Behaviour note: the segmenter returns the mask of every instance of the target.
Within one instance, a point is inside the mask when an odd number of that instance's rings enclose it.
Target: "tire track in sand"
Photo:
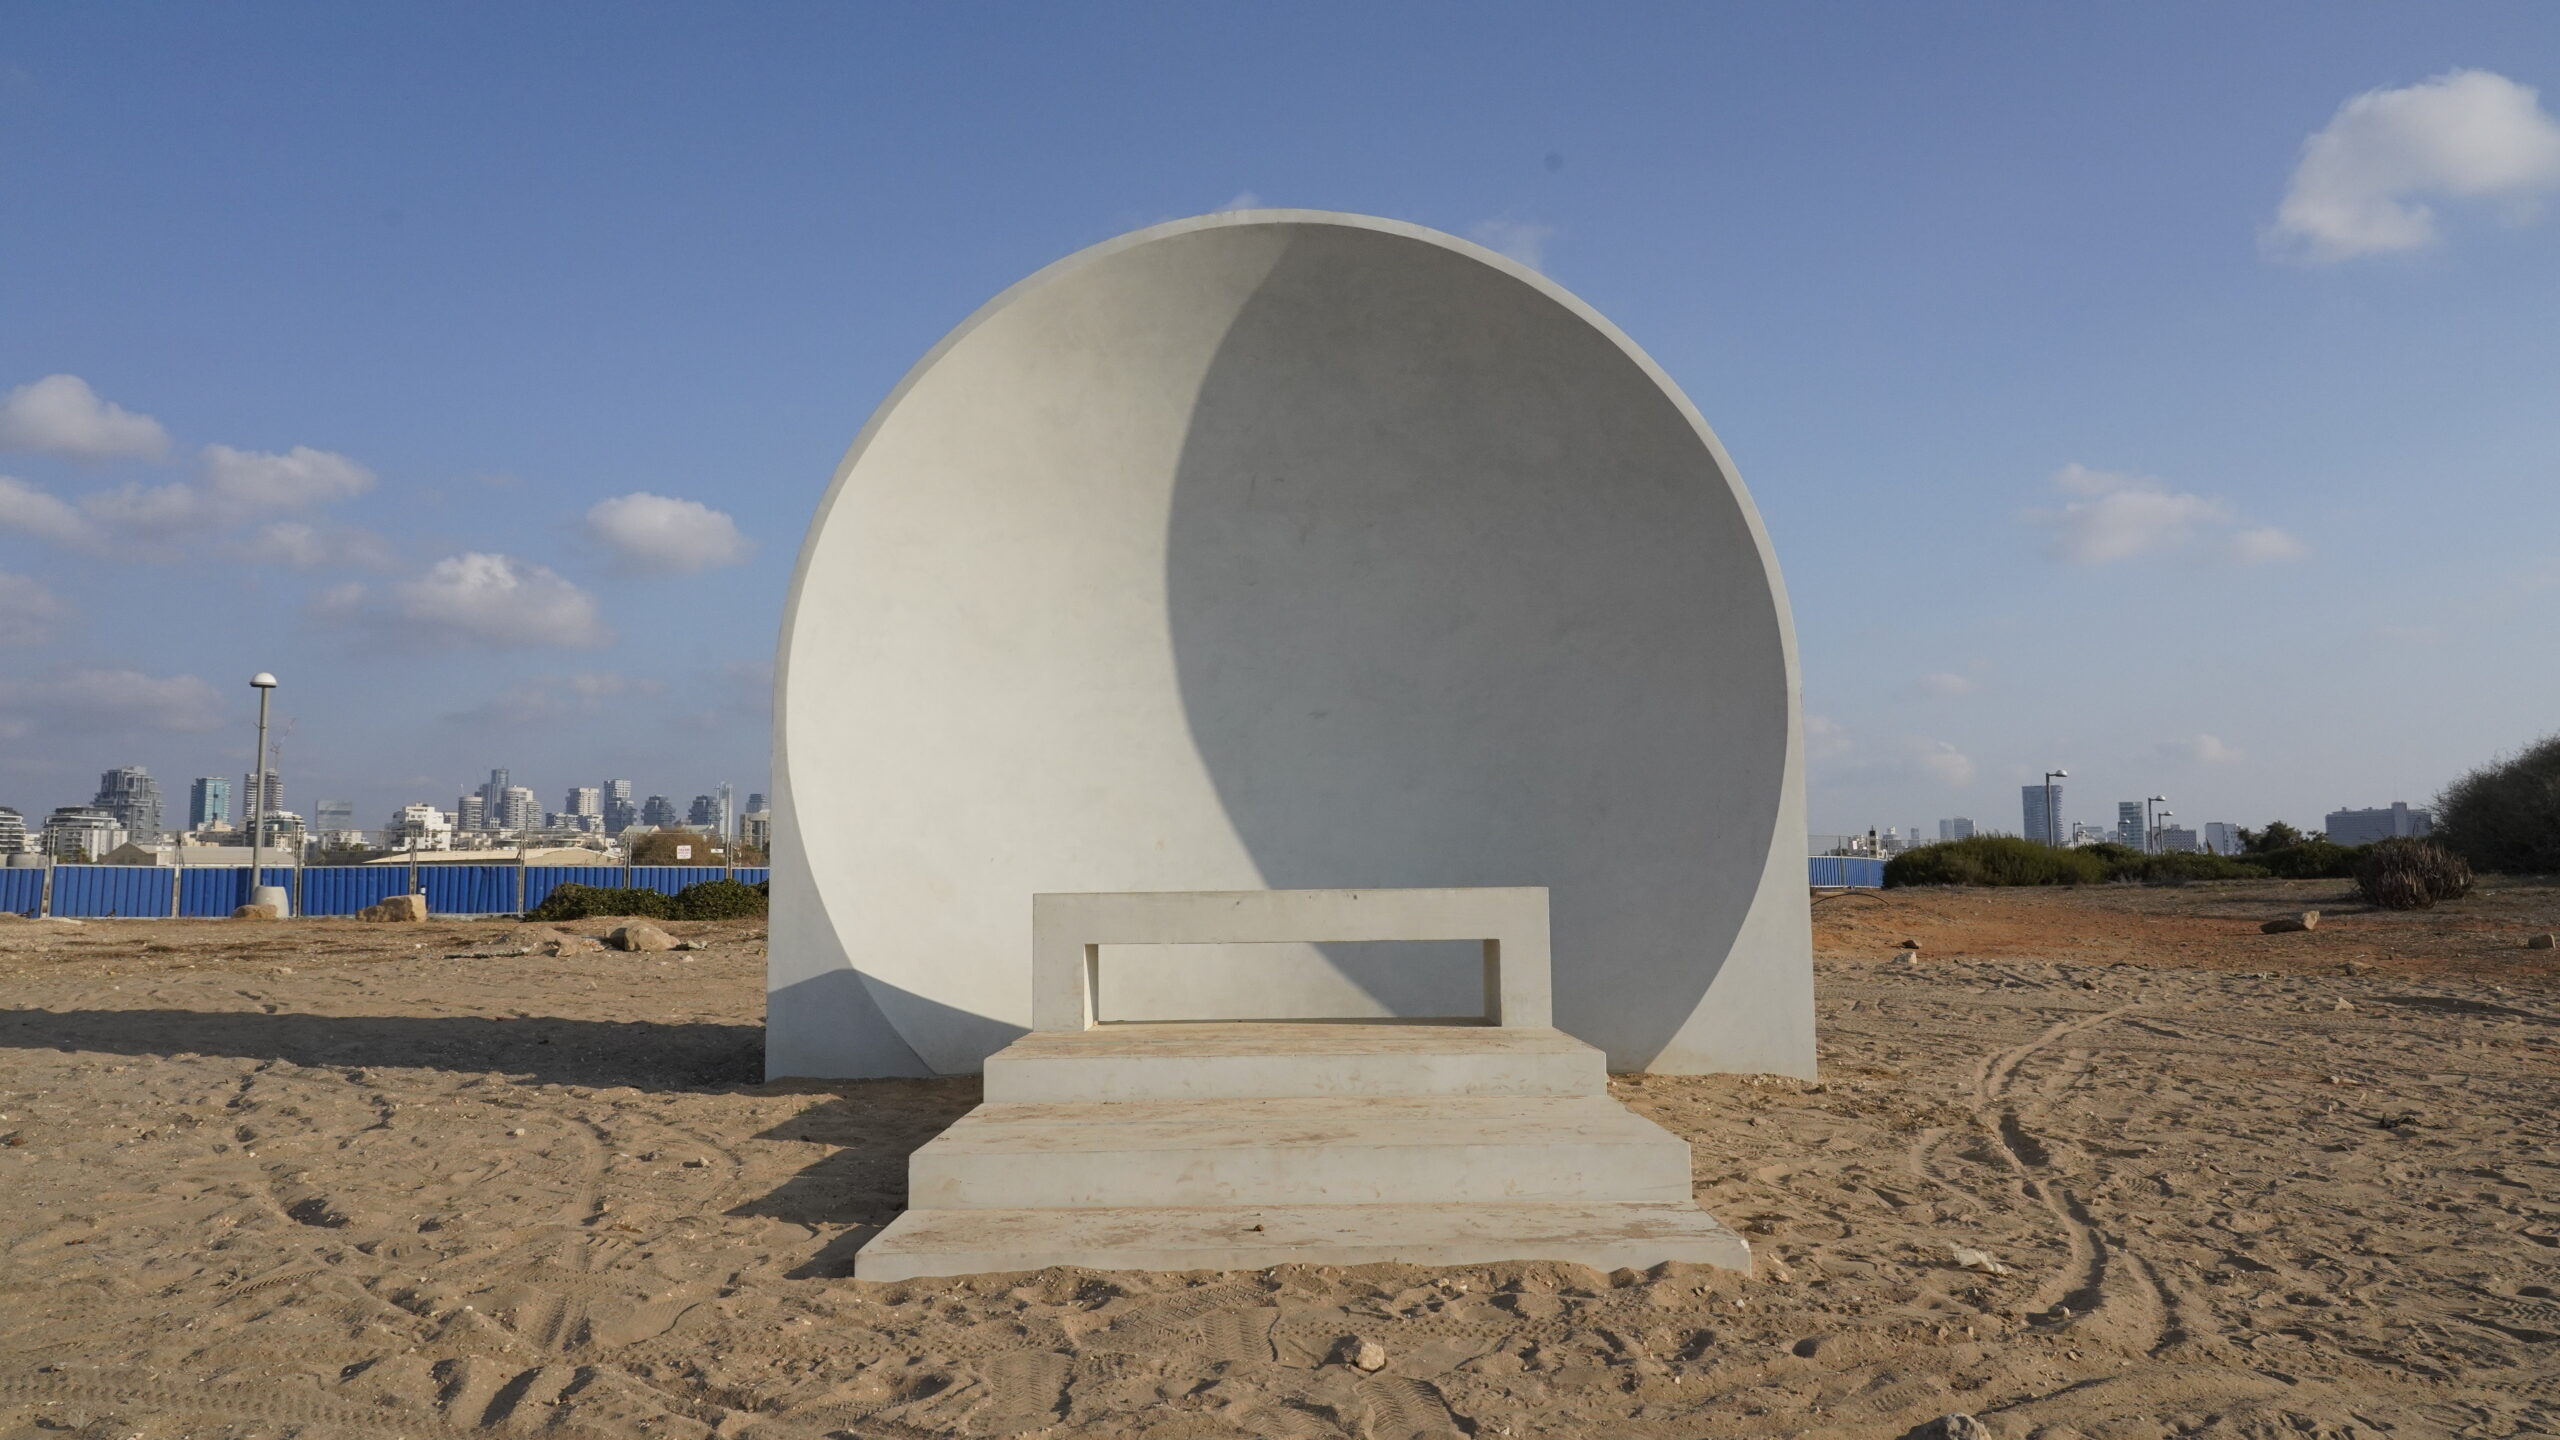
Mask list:
[[[2027,1065],[2059,1043],[2137,1012],[2143,1006],[2124,1006],[2056,1022],[2026,1042],[1985,1057],[1974,1069],[1971,1085],[1975,1121],[2024,1194],[2043,1207],[2064,1232],[2071,1256],[2065,1270],[2039,1287],[2028,1309],[2049,1324],[2102,1323],[2132,1348],[2154,1355],[2185,1337],[2167,1293],[2150,1264],[2126,1247],[2121,1237],[2101,1233],[2083,1201],[2061,1182],[2052,1149],[2031,1122],[2042,1104],[2018,1104],[2019,1080]],[[1939,1178],[1928,1153],[1915,1153],[1913,1161],[1934,1178]],[[1915,1150],[1935,1151],[1934,1141]]]

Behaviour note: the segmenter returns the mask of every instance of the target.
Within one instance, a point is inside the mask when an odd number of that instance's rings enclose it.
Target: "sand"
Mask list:
[[[1761,1270],[1600,1274],[1551,1264],[1152,1275],[1060,1271],[880,1286],[845,1279],[853,1251],[900,1207],[905,1154],[975,1102],[975,1081],[759,1085],[760,925],[670,925],[706,948],[657,955],[516,955],[554,930],[502,924],[0,923],[0,1435],[1177,1436],[1898,1436],[1959,1410],[2001,1437],[2509,1435],[2560,1430],[2560,964],[2521,940],[2560,921],[2560,889],[2509,884],[2428,916],[2371,915],[2319,883],[2062,892],[1901,892],[1818,903],[1824,1080],[1635,1077],[1617,1093],[1694,1142],[1701,1202],[1754,1239]],[[2310,934],[2261,936],[2260,919],[2314,906],[2327,916]],[[1384,1349],[1375,1375],[1342,1363],[1346,1336]]]

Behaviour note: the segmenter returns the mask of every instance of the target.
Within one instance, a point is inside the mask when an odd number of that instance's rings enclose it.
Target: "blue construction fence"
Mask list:
[[[1810,888],[1822,889],[1883,888],[1885,861],[1879,858],[1848,856],[1809,856]]]
[[[55,865],[44,868],[0,868],[0,911],[31,916],[42,914],[73,918],[220,918],[248,902],[252,888],[248,866],[194,867]],[[725,876],[748,884],[765,883],[771,873],[766,867],[448,865],[420,864],[414,872],[431,914],[456,917],[516,914],[540,904],[559,884],[574,883],[604,888],[649,888],[673,895],[692,884]],[[310,867],[266,866],[262,882],[296,896],[295,913],[313,917],[346,916],[408,890],[411,871],[404,865]]]

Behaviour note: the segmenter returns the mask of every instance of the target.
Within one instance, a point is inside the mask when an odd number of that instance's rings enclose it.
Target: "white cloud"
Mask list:
[[[323,502],[351,498],[369,491],[377,481],[372,471],[343,455],[300,445],[282,454],[243,451],[215,443],[204,448],[200,461],[210,494],[236,514],[302,510]]]
[[[307,605],[308,612],[313,618],[332,623],[348,623],[364,619],[368,589],[363,583],[351,581],[328,587],[314,594]]]
[[[1506,218],[1483,221],[1472,229],[1470,238],[1533,269],[1544,270],[1544,248],[1557,232],[1552,226]]]
[[[1248,189],[1238,193],[1211,213],[1227,213],[1262,209],[1267,207],[1264,200],[1255,192]]]
[[[1973,760],[1948,742],[1922,742],[1912,757],[1919,769],[1949,788],[1958,789],[1970,785],[1976,777],[1977,768]]]
[[[0,646],[27,646],[45,643],[56,625],[68,616],[68,609],[50,589],[34,577],[0,571]]]
[[[2259,526],[2241,530],[2227,537],[2227,545],[2229,556],[2245,564],[2252,564],[2297,559],[2307,553],[2307,547],[2298,537],[2273,526]]]
[[[1919,684],[1922,690],[1931,695],[1942,698],[1951,698],[1971,693],[1977,688],[1977,682],[1970,677],[1952,672],[1933,672],[1920,677]]]
[[[2164,742],[2157,747],[2160,754],[2166,758],[2209,764],[2234,763],[2243,758],[2239,750],[2211,734],[2198,734],[2194,738]]]
[[[18,387],[0,399],[0,449],[33,451],[85,460],[117,458],[159,459],[166,455],[169,442],[164,428],[150,416],[134,414],[100,398],[82,378],[66,374],[54,374]]]
[[[373,472],[345,456],[300,446],[281,454],[244,451],[221,445],[207,445],[200,457],[203,483],[174,482],[149,487],[133,482],[83,497],[82,505],[96,522],[135,538],[163,539],[246,523],[262,515],[298,512],[319,504],[359,496],[376,484]]]
[[[12,529],[60,544],[84,548],[92,546],[98,541],[94,527],[69,504],[43,490],[12,477],[0,476],[0,529]]]
[[[145,730],[198,732],[216,728],[222,721],[220,700],[212,686],[196,676],[153,677],[135,670],[83,669],[43,680],[13,685],[0,698],[0,710],[17,723],[13,729],[98,734]]]
[[[1803,721],[1809,758],[1821,759],[1843,753],[1851,747],[1844,726],[1827,716],[1808,714]]]
[[[586,513],[588,530],[634,566],[689,572],[742,561],[752,548],[730,516],[693,501],[636,492],[599,502]]]
[[[598,646],[610,640],[593,596],[548,568],[504,555],[474,552],[440,560],[421,577],[392,586],[391,621],[415,637],[436,643],[474,643],[491,647]]]
[[[2526,218],[2539,197],[2560,189],[2560,126],[2540,107],[2536,90],[2486,70],[2456,70],[2404,88],[2371,90],[2347,100],[2324,128],[2309,136],[2274,221],[2260,237],[2268,253],[2318,262],[2425,248],[2441,238],[2435,214],[2419,197],[2504,201],[2512,219]]]
[[[216,523],[205,497],[196,487],[181,481],[149,487],[130,482],[115,489],[91,493],[82,498],[83,508],[100,524],[128,533],[148,537],[171,536]]]
[[[2168,489],[2165,483],[2151,477],[2095,470],[2073,462],[2056,473],[2053,483],[2070,497],[2059,511],[2030,512],[2030,518],[2049,528],[2049,553],[2072,564],[2099,565],[2156,554],[2178,554],[2250,564],[2297,558],[2308,552],[2303,542],[2279,528],[2246,523],[2226,501]]]
[[[1921,783],[1933,783],[1957,790],[1972,784],[1978,774],[1976,763],[1951,743],[1909,734],[1887,742],[1856,742],[1840,725],[1823,720],[1820,741],[1814,740],[1815,722],[1810,716],[1807,721],[1809,758],[1817,762],[1838,761],[1821,764],[1815,781],[1824,789],[1869,791]]]
[[[245,562],[305,571],[331,568],[390,569],[395,562],[391,546],[380,536],[360,528],[323,526],[296,520],[270,522],[247,535],[232,547],[232,553]]]
[[[636,700],[658,698],[667,690],[661,681],[606,672],[577,672],[569,675],[521,683],[472,707],[443,716],[441,723],[451,728],[472,733],[490,730],[537,730],[604,716]]]

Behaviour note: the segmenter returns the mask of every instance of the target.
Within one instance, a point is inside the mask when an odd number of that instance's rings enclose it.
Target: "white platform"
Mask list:
[[[1553,1029],[1509,1029],[1480,1026],[1265,1022],[1116,1025],[1075,1032],[1033,1032],[989,1059],[982,1096],[990,1105],[1032,1102],[1241,1099],[1337,1096],[1502,1096],[1585,1097],[1605,1094],[1606,1074],[1600,1051]]]
[[[1605,1270],[1675,1261],[1749,1268],[1748,1245],[1694,1205],[1688,1145],[1609,1098],[1600,1052],[1555,1030],[1464,1025],[1257,1023],[1124,1025],[1028,1035],[988,1061],[987,1101],[910,1157],[910,1209],[858,1253],[856,1276],[876,1280],[1062,1266],[1147,1269],[1248,1268],[1283,1263],[1567,1261]]]

